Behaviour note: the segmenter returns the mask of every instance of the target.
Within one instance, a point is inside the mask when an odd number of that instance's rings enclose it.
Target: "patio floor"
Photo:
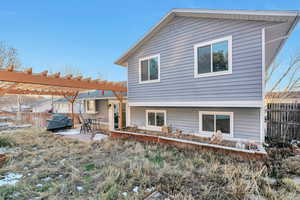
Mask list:
[[[108,137],[107,135],[100,133],[102,132],[97,133],[93,139],[91,141],[91,136],[88,134],[80,134],[80,129],[67,129],[69,130],[60,131],[55,134],[59,135],[63,135],[61,136],[68,138],[76,139],[83,142],[87,142],[98,141]]]

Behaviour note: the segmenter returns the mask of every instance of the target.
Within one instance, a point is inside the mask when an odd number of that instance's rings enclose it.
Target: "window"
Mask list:
[[[96,109],[95,100],[86,100],[86,112],[89,113],[95,113],[96,111]]]
[[[200,132],[205,133],[211,135],[215,132],[220,131],[225,135],[232,137],[233,135],[233,113],[231,112],[203,112],[201,111],[199,116],[200,122],[200,126],[199,128]]]
[[[140,70],[139,81],[140,83],[159,82],[160,77],[160,56],[158,55],[154,55],[156,56],[152,56],[140,59]]]
[[[223,38],[216,40],[208,42],[201,43],[194,46],[195,66],[195,77],[199,77],[219,75],[228,74],[232,73],[232,38],[230,35],[229,37]]]
[[[161,128],[161,127],[166,125],[166,111],[160,110],[146,110],[146,127],[158,130],[162,129]]]

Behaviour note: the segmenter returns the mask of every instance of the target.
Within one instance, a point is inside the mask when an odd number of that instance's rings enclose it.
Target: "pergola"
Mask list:
[[[93,80],[90,78],[84,78],[81,76],[73,77],[71,74],[61,77],[59,72],[48,76],[48,70],[37,74],[32,73],[32,68],[22,71],[15,71],[13,67],[5,69],[0,69],[0,96],[7,94],[17,94],[40,95],[47,95],[64,96],[72,105],[72,117],[74,121],[73,109],[73,105],[79,92],[91,90],[111,90],[115,95],[119,101],[119,128],[122,128],[122,105],[123,97],[122,93],[127,91],[127,87],[123,83],[119,82],[113,82],[102,80]]]

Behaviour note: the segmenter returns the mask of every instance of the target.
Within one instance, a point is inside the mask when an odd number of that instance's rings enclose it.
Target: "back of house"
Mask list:
[[[128,102],[130,109],[130,125],[149,130],[161,130],[162,126],[171,126],[173,130],[180,129],[183,133],[201,136],[211,136],[214,132],[221,131],[225,138],[235,140],[254,140],[260,142],[264,142],[264,93],[265,71],[273,61],[299,19],[298,11],[262,11],[227,10],[173,9],[140,40],[121,57],[115,63],[128,68]]]

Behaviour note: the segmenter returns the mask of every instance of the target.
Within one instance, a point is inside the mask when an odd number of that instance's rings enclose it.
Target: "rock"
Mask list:
[[[159,192],[156,191],[154,192],[146,198],[144,199],[147,200],[165,200],[169,199],[167,195],[165,194],[163,194]]]
[[[139,189],[138,185],[137,187],[136,185],[133,189],[133,192],[137,193]]]
[[[40,184],[40,183],[35,186],[40,187],[44,186],[42,185],[44,184]]]
[[[278,181],[274,178],[268,177],[264,177],[263,179],[267,184],[271,185],[276,183]]]
[[[149,188],[148,189],[147,187],[146,192],[151,192],[155,190],[155,188],[153,187]]]
[[[76,190],[79,191],[83,190],[83,187],[81,186],[76,186]]]
[[[43,178],[42,181],[47,182],[52,179],[50,178],[52,177],[45,177],[47,178]]]
[[[122,195],[126,197],[128,194],[127,192],[123,192]]]
[[[251,194],[252,195],[248,195],[246,199],[253,200],[265,200],[265,198],[259,195]]]

